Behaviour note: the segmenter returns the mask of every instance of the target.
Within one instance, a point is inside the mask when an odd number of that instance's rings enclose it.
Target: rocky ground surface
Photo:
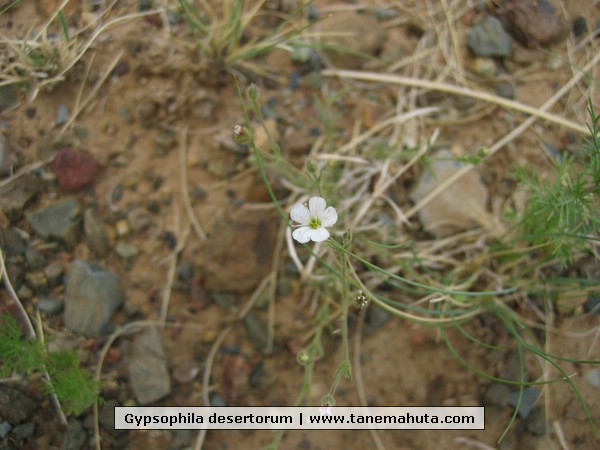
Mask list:
[[[285,252],[281,258],[277,288],[276,341],[271,353],[267,353],[267,296],[258,299],[253,310],[238,321],[236,315],[270,271],[277,245],[279,221],[246,149],[233,141],[232,128],[244,118],[232,79],[208,77],[177,38],[166,39],[162,16],[154,15],[128,22],[103,35],[63,82],[32,97],[17,85],[0,86],[0,239],[8,277],[32,318],[39,314],[50,348],[74,349],[91,372],[101,363],[102,398],[97,426],[103,449],[193,448],[197,435],[191,431],[114,431],[114,405],[202,405],[204,387],[213,405],[289,405],[299,392],[303,375],[295,357],[313,323],[313,310],[302,300],[303,284]],[[495,443],[514,410],[518,396],[511,386],[485,380],[462,366],[439,340],[435,329],[410,324],[374,307],[367,309],[360,357],[369,403],[376,405],[486,405],[486,430],[475,432],[383,432],[382,439],[387,449],[483,448],[476,442],[500,449],[560,449],[558,437],[562,432],[569,448],[591,449],[597,446],[581,409],[567,386],[554,386],[540,403],[542,388],[528,387],[515,425],[501,444]],[[505,98],[539,106],[572,75],[573,68],[564,62],[568,42],[579,42],[595,30],[600,14],[594,2],[563,0],[559,10],[535,1],[507,2],[500,12],[491,7],[470,7],[457,24],[466,70],[483,88]],[[395,104],[392,89],[353,90],[321,75],[322,61],[293,62],[288,55],[274,52],[265,63],[278,76],[278,82],[257,78],[267,121],[288,160],[300,168],[316,139],[330,131],[349,138],[357,116],[369,127]],[[341,37],[337,44],[353,51],[323,54],[329,66],[350,69],[373,69],[375,63],[357,54],[397,61],[415,52],[428,23],[422,2],[406,1],[393,8],[372,1],[363,12],[355,2],[316,2],[311,13],[334,14],[317,25],[321,31],[358,30],[361,39]],[[62,426],[39,380],[15,379],[0,382],[0,449],[88,449],[96,446],[96,419],[91,409]],[[438,237],[481,224],[492,193],[505,188],[510,160],[536,162],[537,138],[532,132],[480,176],[465,177],[417,216],[423,233]],[[440,127],[445,143],[466,149],[483,147],[510,128],[510,121],[499,108],[475,113],[466,121]],[[286,434],[281,449],[375,448],[369,432],[295,431]],[[0,36],[18,36],[43,23],[58,2],[43,0],[20,3],[0,15]],[[516,351],[488,352],[465,341],[458,350],[469,362],[503,378],[518,379],[520,370]],[[273,438],[269,431],[210,431],[204,449],[260,448]],[[328,390],[342,351],[338,334],[325,337],[325,358],[317,365],[312,392],[315,403]],[[408,205],[426,196],[436,179],[448,177],[462,165],[442,162],[429,169],[435,174],[396,187]],[[444,106],[458,117],[471,115],[474,101],[440,94],[428,94],[418,100],[426,106]],[[555,126],[543,138],[551,146],[562,149],[577,145],[578,135]],[[66,19],[79,25],[104,2],[70,2]],[[493,342],[501,343],[508,333],[485,315],[473,325]],[[211,347],[223,329],[233,327],[216,353],[209,389],[201,382]],[[318,96],[347,88],[348,96],[330,99],[336,122],[330,130],[320,111],[324,104]],[[599,413],[597,372],[588,372],[582,388],[597,418]],[[149,9],[152,0],[117,2],[112,17]],[[591,342],[561,337],[561,352],[584,356]],[[359,404],[353,383],[343,383],[336,399],[339,404]],[[453,229],[436,227],[439,215],[452,218]],[[202,229],[202,233],[189,221],[188,200]],[[168,16],[173,31],[183,26],[180,15]],[[97,83],[118,53],[119,58],[103,83]],[[6,307],[11,301],[7,290],[0,290],[0,303]],[[564,329],[582,321],[589,318],[565,318]],[[357,331],[359,315],[352,313],[350,332]],[[271,9],[284,8],[287,2],[268,2]],[[473,200],[466,209],[460,199],[467,196]],[[111,342],[108,337],[117,330],[123,332]]]

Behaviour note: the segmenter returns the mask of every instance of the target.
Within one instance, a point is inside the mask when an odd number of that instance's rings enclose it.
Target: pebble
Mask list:
[[[76,420],[69,422],[69,423],[66,431],[63,431],[64,438],[61,446],[61,450],[81,450],[88,439],[88,436],[81,422]]]
[[[515,97],[515,92],[514,87],[511,83],[507,82],[499,82],[495,87],[496,94],[501,97],[509,99],[514,99]]]
[[[468,34],[467,41],[467,45],[472,52],[478,57],[509,57],[512,53],[512,39],[504,29],[499,20],[491,16],[485,16],[474,24]]]
[[[425,230],[437,237],[444,237],[477,225],[486,215],[486,210],[488,195],[487,189],[480,179],[476,171],[472,170],[464,175],[448,187],[440,194],[419,210],[419,218]],[[437,187],[440,182],[447,179],[463,167],[464,163],[454,160],[453,154],[448,150],[442,150],[436,154],[429,167],[423,174],[416,188],[411,194],[411,198],[416,204]]]
[[[593,369],[588,372],[587,373],[584,378],[589,384],[595,388],[600,390],[600,369]]]
[[[11,150],[8,144],[8,141],[6,137],[3,133],[0,133],[0,177],[8,176],[14,172],[14,166],[17,161],[15,155]]]
[[[12,434],[19,440],[24,440],[29,438],[33,436],[35,429],[35,423],[31,422],[28,422],[23,424],[15,426],[12,431]]]
[[[68,106],[64,104],[59,104],[58,109],[57,116],[55,121],[55,125],[57,126],[64,125],[68,121],[70,116],[70,112]]]
[[[129,224],[131,228],[134,232],[138,232],[143,230],[149,227],[152,223],[152,217],[145,207],[133,207],[127,214],[127,219]]]
[[[60,261],[54,261],[48,265],[44,270],[44,274],[48,281],[49,286],[53,287],[59,284],[61,280],[64,273],[64,267]]]
[[[55,239],[71,247],[77,244],[81,219],[81,204],[76,198],[68,198],[26,214],[27,220],[36,233],[45,239]]]
[[[122,220],[117,221],[115,225],[117,235],[120,237],[123,237],[130,233],[130,227],[129,222],[125,219],[120,219]]]
[[[11,183],[4,186],[0,187],[0,208],[7,216],[10,220],[14,221],[18,220],[22,217],[26,206],[36,195],[44,189],[44,184],[36,175],[30,174],[17,179]]]
[[[2,439],[7,436],[10,431],[12,428],[12,427],[9,422],[8,422],[5,421],[0,423],[0,439]]]
[[[248,334],[250,340],[255,347],[262,351],[266,350],[268,343],[268,333],[267,326],[259,316],[252,312],[251,312],[245,316],[243,320],[244,326]]]
[[[483,78],[490,79],[494,77],[497,72],[497,68],[496,64],[493,59],[489,58],[479,57],[475,57],[471,63],[471,69],[474,73]]]
[[[526,427],[529,432],[536,436],[542,436],[546,435],[547,431],[547,423],[545,414],[544,409],[539,407],[535,407],[527,419],[526,423]]]
[[[177,138],[176,134],[170,131],[159,131],[155,137],[154,140],[155,145],[154,150],[154,154],[157,156],[164,156],[168,154],[171,149],[175,146],[177,142]]]
[[[137,246],[125,242],[121,242],[116,246],[115,250],[118,255],[125,259],[132,259],[139,255],[140,252]]]
[[[368,331],[372,332],[380,328],[384,325],[389,321],[391,317],[390,313],[382,308],[375,305],[371,305],[368,309],[366,313],[366,321],[369,326],[370,330]]]
[[[129,378],[130,386],[136,399],[140,405],[147,405],[162,399],[170,393],[170,380],[164,352],[161,337],[156,327],[148,327],[138,334],[135,338],[132,345],[132,353],[129,365]]]
[[[25,274],[25,281],[27,285],[37,292],[44,290],[48,286],[48,282],[43,272],[41,271],[30,271]]]
[[[53,316],[58,314],[63,311],[64,305],[64,301],[58,299],[50,298],[42,298],[39,302],[37,306],[38,310],[47,314],[48,315]]]
[[[18,101],[19,101],[18,92],[14,85],[7,85],[3,86],[0,86],[0,111],[8,110],[12,108],[17,105]]]
[[[498,406],[504,406],[508,404],[508,398],[510,394],[510,390],[509,386],[503,383],[493,383],[486,391],[483,398],[484,402],[484,405],[489,406],[495,405]]]
[[[586,19],[582,16],[578,16],[573,22],[572,30],[576,38],[581,38],[584,34],[588,33],[588,28]]]
[[[105,230],[104,225],[98,218],[92,208],[88,208],[84,213],[83,219],[84,233],[87,245],[94,254],[101,257],[106,256],[109,250],[109,244],[108,237]]]
[[[37,247],[28,247],[25,253],[25,259],[27,263],[29,269],[36,270],[40,269],[46,265],[46,260]]]
[[[187,360],[181,364],[176,367],[172,372],[173,377],[177,382],[181,384],[188,383],[192,381],[197,377],[200,372],[200,367],[194,361]]]
[[[65,307],[64,318],[65,326],[82,335],[97,336],[110,332],[112,327],[111,318],[115,310],[119,308],[124,301],[124,295],[119,278],[116,274],[104,269],[93,263],[82,260],[74,260],[69,271],[65,295]]]
[[[535,387],[524,387],[521,402],[519,406],[518,414],[521,418],[526,419],[530,414],[534,408],[537,401],[540,396],[541,392],[539,388]],[[516,407],[519,399],[519,391],[515,391],[510,393],[508,397],[508,403],[512,406]]]
[[[584,308],[586,312],[591,312],[593,316],[594,315],[596,316],[600,315],[600,297],[589,297],[585,303]]]
[[[63,148],[57,152],[55,157],[50,166],[56,177],[59,185],[62,190],[69,193],[74,193],[79,191],[93,183],[100,170],[100,166],[94,157],[87,153],[69,148]]]
[[[548,1],[528,0],[512,1],[506,2],[505,9],[505,15],[508,21],[508,26],[516,37],[528,47],[548,46],[557,42],[563,39],[568,31],[568,27],[566,22],[561,16],[557,14],[555,9]]]
[[[8,384],[0,383],[0,417],[1,417],[13,426],[14,426],[30,420],[38,408],[38,405],[29,397],[16,388]]]
[[[21,255],[25,253],[27,249],[27,243],[20,233],[14,228],[10,227],[5,229],[0,229],[0,242],[2,246],[3,251],[8,255]]]

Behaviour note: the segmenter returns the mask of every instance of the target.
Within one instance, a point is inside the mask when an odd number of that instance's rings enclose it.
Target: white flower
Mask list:
[[[331,416],[333,412],[333,408],[332,406],[328,404],[323,404],[319,409],[319,414],[322,416]]]
[[[329,238],[330,234],[326,227],[332,227],[337,221],[337,213],[335,209],[330,206],[326,208],[326,200],[320,197],[311,197],[308,202],[308,208],[305,204],[298,203],[293,206],[290,213],[291,219],[299,224],[297,229],[293,231],[292,237],[300,243],[306,243],[311,240],[315,242],[323,241]]]

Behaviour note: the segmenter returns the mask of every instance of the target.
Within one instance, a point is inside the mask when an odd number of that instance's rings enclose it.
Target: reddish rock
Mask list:
[[[98,162],[89,154],[69,148],[65,148],[58,151],[51,165],[51,169],[55,174],[62,190],[72,193],[78,191],[91,184],[92,184],[100,169]]]

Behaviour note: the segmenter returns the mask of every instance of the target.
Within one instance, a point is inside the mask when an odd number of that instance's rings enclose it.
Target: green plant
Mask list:
[[[535,253],[539,245],[522,246],[519,240],[504,242],[493,239],[488,246],[475,252],[458,252],[454,249],[464,243],[468,245],[475,239],[486,239],[484,230],[475,230],[445,239],[429,241],[415,241],[398,233],[398,224],[386,216],[377,202],[388,187],[411,166],[426,159],[430,144],[392,158],[384,153],[385,161],[372,160],[372,151],[367,144],[358,153],[348,154],[344,152],[360,147],[372,133],[367,132],[353,139],[353,146],[343,146],[327,160],[327,165],[309,155],[306,173],[296,173],[297,182],[286,206],[274,196],[266,171],[289,165],[278,145],[271,141],[272,152],[258,148],[253,142],[251,114],[263,126],[257,88],[252,85],[243,104],[246,119],[243,141],[253,149],[257,168],[283,221],[290,229],[294,226],[287,213],[291,205],[315,195],[322,195],[336,207],[339,219],[329,238],[313,247],[307,243],[299,246],[291,240],[294,233],[288,232],[288,251],[307,287],[323,303],[315,320],[312,338],[298,355],[298,362],[305,368],[305,379],[295,405],[311,401],[308,394],[315,363],[323,353],[321,341],[325,329],[339,318],[343,353],[328,394],[321,400],[321,404],[334,405],[337,387],[343,378],[350,378],[355,370],[348,356],[348,330],[346,324],[352,305],[362,307],[368,302],[408,321],[435,327],[451,353],[469,370],[486,379],[511,385],[518,395],[517,405],[501,439],[516,420],[526,387],[561,382],[569,384],[594,430],[595,422],[584,397],[564,366],[565,362],[577,364],[600,364],[598,360],[582,360],[548,352],[537,330],[545,330],[546,322],[534,323],[515,301],[521,297],[545,294],[549,285],[531,276],[532,271],[541,270],[549,261]],[[593,168],[598,166],[597,118],[589,106],[593,119],[592,137],[588,142],[588,168],[579,175],[573,165],[563,170],[576,180],[577,187],[562,195],[585,198],[567,205],[570,209],[565,223],[558,207],[557,220],[550,225],[563,227],[561,233],[580,240],[590,239],[597,228],[597,174]],[[457,334],[490,352],[504,351],[511,346],[517,349],[521,376],[516,380],[505,379],[475,366],[465,359],[452,341]],[[472,319],[483,315],[490,316],[505,328],[507,341],[500,345],[485,341],[471,332]],[[526,371],[525,356],[530,353],[558,372],[556,378],[536,380]],[[336,163],[335,187],[323,189],[331,161]],[[471,164],[480,163],[489,153],[484,149],[471,158],[461,158]],[[390,168],[399,158],[404,163],[392,177]],[[280,432],[268,448],[276,448],[281,438]],[[301,225],[311,227],[310,218],[303,217]],[[371,186],[373,177],[378,177],[382,180]],[[544,195],[546,187],[538,189],[537,195]],[[388,197],[387,201],[395,212],[397,208]],[[295,204],[290,211],[301,211]]]
[[[273,76],[256,59],[266,55],[276,48],[284,48],[291,51],[290,45],[311,25],[299,25],[295,23],[302,13],[304,6],[279,20],[280,24],[265,34],[260,27],[253,27],[253,22],[262,15],[260,11],[265,1],[249,2],[242,0],[224,0],[219,7],[214,7],[206,0],[179,0],[181,11],[193,34],[193,46],[198,52],[202,63],[207,70],[209,75],[216,76],[225,71],[235,74],[251,73],[267,77]]]
[[[520,224],[522,237],[531,243],[549,249],[550,253],[558,258],[562,266],[566,267],[573,262],[578,253],[590,247],[590,242],[599,240],[595,234],[600,227],[600,115],[596,115],[590,99],[588,110],[591,122],[588,126],[591,135],[585,138],[582,155],[567,157],[558,162],[556,178],[549,180],[543,180],[531,170],[520,168],[517,172],[517,177],[528,189],[530,193]]]
[[[19,325],[11,315],[5,314],[0,317],[0,352],[2,365],[0,369],[0,376],[4,377],[13,372],[29,375],[42,374],[46,369],[51,380],[47,380],[46,390],[55,394],[68,414],[72,413],[78,415],[82,413],[99,399],[100,386],[88,371],[80,366],[76,352],[63,350],[49,353],[44,345],[38,340],[27,339],[23,336]]]

